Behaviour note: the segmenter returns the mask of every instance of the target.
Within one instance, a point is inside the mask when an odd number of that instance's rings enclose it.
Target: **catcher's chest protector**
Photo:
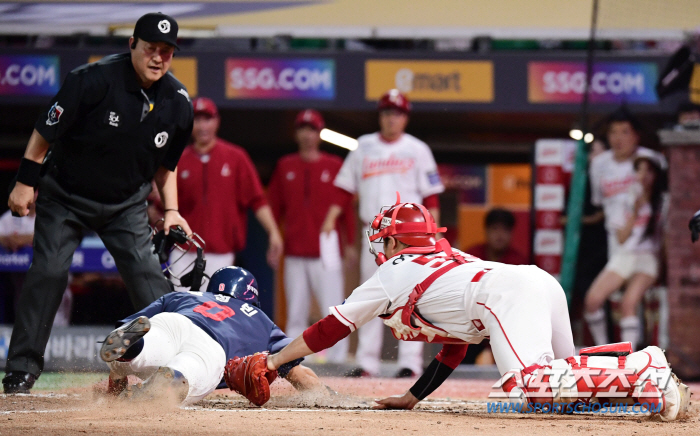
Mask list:
[[[446,259],[449,263],[433,272],[422,282],[415,286],[408,299],[406,305],[398,308],[391,314],[380,315],[385,325],[390,327],[395,338],[406,341],[419,341],[431,343],[454,344],[466,344],[468,343],[452,335],[443,329],[434,325],[422,317],[415,311],[417,302],[428,288],[440,277],[458,266],[469,262],[458,254],[454,254],[450,251]],[[472,282],[478,282],[489,269],[485,269],[479,272],[472,278]]]

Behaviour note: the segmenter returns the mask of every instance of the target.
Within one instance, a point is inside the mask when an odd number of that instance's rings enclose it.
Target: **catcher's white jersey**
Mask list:
[[[644,147],[639,147],[634,157],[622,162],[615,161],[612,150],[605,151],[593,159],[590,166],[591,201],[594,205],[602,206],[606,217],[605,222],[606,229],[610,232],[622,227],[625,222],[625,206],[626,198],[631,187],[637,183],[633,163],[636,156],[651,156],[659,160],[663,168],[668,167],[665,157],[659,153]]]
[[[508,265],[495,262],[484,261],[457,250],[452,250],[462,255],[469,261],[455,268],[438,278],[424,293],[416,306],[420,315],[437,326],[470,343],[479,343],[488,334],[479,323],[471,322],[480,318],[477,308],[477,296],[488,290],[481,289],[487,276]],[[409,296],[416,285],[422,282],[439,267],[448,265],[444,258],[444,253],[428,255],[403,255],[391,258],[381,266],[369,280],[355,289],[342,305],[331,307],[330,312],[353,331],[377,316],[390,313],[406,304]],[[478,274],[477,281],[472,281]]]
[[[552,359],[569,357],[575,353],[565,296],[560,284],[550,275],[533,265],[510,265],[480,260],[460,251],[452,249],[469,261],[465,264],[457,266],[435,280],[424,293],[416,305],[417,312],[426,320],[455,337],[469,343],[478,343],[489,336],[496,363],[502,374],[514,368],[523,368],[533,364],[548,364]],[[379,315],[390,314],[407,303],[410,294],[416,286],[438,269],[448,265],[444,253],[426,255],[405,255],[392,257],[380,267],[369,280],[354,290],[342,305],[330,307],[329,312],[353,331]]]
[[[365,222],[371,222],[383,206],[394,204],[396,200],[396,191],[400,192],[402,202],[422,203],[423,198],[443,192],[444,188],[439,176],[436,163],[428,146],[422,141],[409,134],[404,133],[397,141],[390,143],[383,141],[378,132],[358,137],[358,148],[348,155],[334,181],[335,185],[349,192],[359,194],[359,216]]]

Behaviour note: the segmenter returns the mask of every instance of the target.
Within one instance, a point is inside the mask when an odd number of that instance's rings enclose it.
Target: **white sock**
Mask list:
[[[601,308],[594,312],[590,313],[584,313],[584,318],[587,323],[596,346],[597,345],[603,345],[608,343],[607,334],[607,322],[604,309]]]
[[[619,323],[621,331],[621,340],[624,342],[631,342],[633,351],[636,351],[639,339],[641,322],[638,316],[629,316],[620,319]]]

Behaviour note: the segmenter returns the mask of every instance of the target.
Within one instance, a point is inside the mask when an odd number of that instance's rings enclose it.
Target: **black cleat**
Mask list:
[[[145,335],[150,329],[150,320],[145,316],[141,316],[125,324],[111,332],[106,338],[100,350],[100,357],[106,362],[110,362],[116,360],[125,354],[129,347]]]
[[[2,381],[5,394],[29,394],[31,389],[36,381],[37,377],[30,373],[21,371],[11,371],[6,374]]]
[[[395,378],[412,378],[416,376],[415,372],[408,368],[402,368],[396,373]]]
[[[344,374],[345,377],[356,378],[367,377],[371,377],[371,374],[362,368],[360,367],[359,367],[351,369]]]

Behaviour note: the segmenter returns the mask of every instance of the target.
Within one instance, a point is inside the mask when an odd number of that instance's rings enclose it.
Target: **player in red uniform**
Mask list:
[[[322,238],[328,238],[323,247],[333,252],[321,254],[320,234],[322,225],[329,208],[340,193],[332,183],[342,164],[342,160],[336,156],[320,151],[320,133],[325,124],[321,114],[314,110],[303,110],[295,119],[295,134],[299,152],[285,156],[278,163],[271,180],[268,191],[270,203],[275,217],[285,228],[284,242],[285,256],[284,280],[287,305],[287,318],[286,331],[293,338],[307,329],[312,290],[321,310],[341,303],[344,298],[344,286],[338,232],[334,230],[330,236],[323,234]],[[344,231],[346,252],[354,250],[355,222],[351,201],[346,201],[340,219]],[[339,363],[346,361],[349,341],[343,340],[330,349],[327,356],[329,361]]]
[[[247,234],[247,209],[251,209],[269,236],[268,263],[275,268],[283,251],[283,241],[266,198],[258,175],[254,166],[245,150],[216,136],[220,122],[218,110],[214,102],[207,98],[198,98],[193,101],[194,113],[193,144],[184,151],[178,166],[178,196],[180,212],[206,243],[207,261],[206,273],[210,276],[221,267],[234,265],[235,253],[244,248]],[[194,259],[194,254],[187,254],[193,258],[183,259],[175,264],[174,268],[186,268]]]

